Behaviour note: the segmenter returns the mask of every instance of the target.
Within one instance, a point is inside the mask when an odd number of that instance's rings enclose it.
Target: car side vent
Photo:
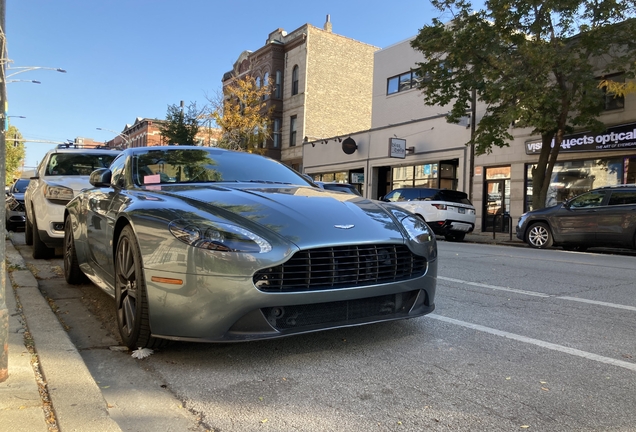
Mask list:
[[[378,284],[411,279],[424,275],[427,268],[426,258],[413,254],[405,245],[365,245],[361,246],[353,245],[351,246],[322,248],[300,251],[295,254],[286,262],[278,266],[261,270],[254,275],[253,280],[256,287],[263,292],[297,292],[326,289],[333,289],[364,285]]]

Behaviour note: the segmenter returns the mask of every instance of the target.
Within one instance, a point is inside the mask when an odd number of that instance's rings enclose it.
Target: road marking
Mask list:
[[[498,286],[480,283],[466,281],[439,276],[437,278],[446,281],[475,286],[510,292],[527,295],[541,297],[546,298],[553,297],[552,295],[541,293],[516,289]]]
[[[557,296],[554,298],[560,299],[592,304],[609,307],[633,311],[636,311],[636,307],[625,305],[616,304],[605,302],[585,299],[573,297],[563,296]]]
[[[506,338],[552,350],[580,357],[586,359],[627,369],[636,372],[636,364],[599,355],[576,349],[515,334],[483,326],[462,321],[434,314],[429,314],[428,317],[452,324],[458,325],[467,328]]]
[[[519,294],[545,298],[551,298],[578,302],[626,310],[636,311],[636,307],[632,306],[611,303],[568,296],[559,296],[542,293],[516,289],[505,287],[479,283],[444,277],[438,275],[438,279],[459,284],[463,284],[496,290],[516,293]]]

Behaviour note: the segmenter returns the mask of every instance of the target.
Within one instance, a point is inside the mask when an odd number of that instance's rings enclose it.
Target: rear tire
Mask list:
[[[72,228],[71,217],[67,216],[64,229],[65,233],[64,236],[63,251],[64,255],[63,259],[64,265],[64,274],[66,281],[70,284],[77,285],[87,283],[88,279],[79,267]]]
[[[33,228],[31,223],[28,217],[28,215],[25,210],[25,244],[30,246],[33,245]]]
[[[138,348],[157,348],[168,345],[170,341],[152,337],[149,321],[149,309],[146,286],[142,268],[142,260],[137,240],[131,227],[127,225],[122,231],[117,244],[115,256],[115,293],[117,316],[117,323],[123,344],[132,350]]]
[[[34,259],[46,259],[51,258],[54,254],[54,249],[49,247],[41,240],[37,226],[37,222],[34,217],[32,228],[33,244],[33,248],[32,255]]]
[[[543,249],[551,247],[553,243],[553,238],[549,226],[546,224],[541,222],[533,224],[529,227],[526,233],[526,243],[534,248]]]

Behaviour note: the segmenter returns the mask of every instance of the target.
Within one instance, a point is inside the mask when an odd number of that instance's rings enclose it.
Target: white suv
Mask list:
[[[55,247],[62,247],[64,235],[64,210],[67,203],[83,189],[92,187],[89,182],[89,175],[96,169],[110,166],[113,159],[120,153],[116,150],[105,148],[78,148],[74,146],[61,145],[57,148],[48,152],[37,168],[36,175],[32,177],[25,194],[25,241],[27,245],[33,245],[33,257],[37,259],[42,258],[48,258],[54,255]]]
[[[476,215],[475,209],[466,193],[452,190],[414,187],[416,188],[398,188],[381,198],[381,201],[390,202],[422,217],[436,234],[443,235],[447,241],[462,241],[466,234],[474,230]]]

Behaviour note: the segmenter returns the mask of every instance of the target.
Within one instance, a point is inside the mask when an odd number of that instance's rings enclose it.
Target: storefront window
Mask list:
[[[404,187],[421,187],[438,188],[438,163],[432,163],[430,164],[426,164],[410,166],[396,167],[392,170],[392,184],[393,189]]]
[[[317,174],[312,174],[312,178],[317,181],[329,182],[348,183],[348,172],[344,171],[345,172],[336,172]]]
[[[554,167],[549,187],[546,196],[546,207],[554,206],[583,193],[595,188],[614,185],[622,183],[625,167],[630,165],[622,157],[613,159],[595,159],[572,161],[557,162]],[[526,169],[527,174],[526,195],[526,211],[532,209],[532,169],[534,165],[527,164]]]

